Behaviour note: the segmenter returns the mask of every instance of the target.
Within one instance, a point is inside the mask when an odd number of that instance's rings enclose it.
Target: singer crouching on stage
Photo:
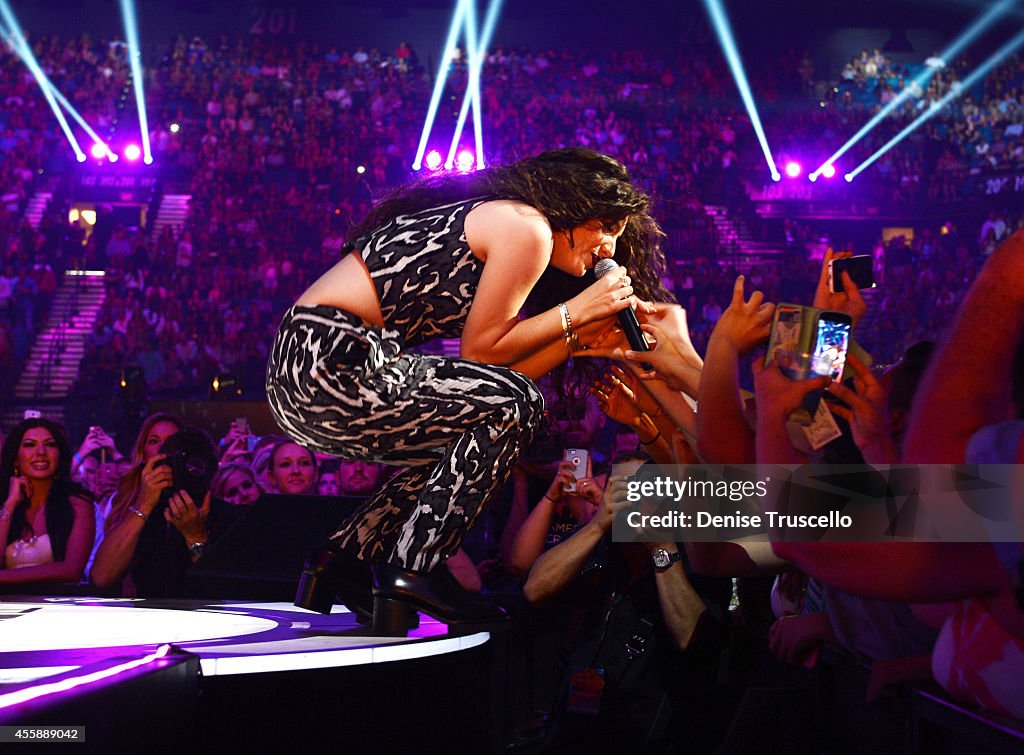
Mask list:
[[[659,280],[665,263],[657,242],[661,233],[649,212],[649,198],[632,184],[625,167],[612,158],[579,147],[546,152],[510,165],[412,183],[375,207],[347,238],[346,256],[310,287],[285,314],[268,365],[267,388],[270,405],[279,426],[301,445],[328,454],[404,466],[307,562],[296,603],[326,613],[336,597],[379,632],[401,634],[415,623],[416,609],[461,628],[497,626],[506,620],[501,609],[470,597],[442,567],[486,505],[505,482],[544,413],[543,398],[532,381],[586,348],[625,341],[616,315],[629,306],[642,315],[667,296]],[[461,338],[461,359],[419,354],[407,349],[435,337]],[[595,281],[582,277],[601,259],[614,257],[621,266]],[[551,283],[548,267],[575,277]]]

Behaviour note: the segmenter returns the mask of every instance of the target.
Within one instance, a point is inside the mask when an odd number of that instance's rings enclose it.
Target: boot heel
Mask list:
[[[370,624],[373,605],[372,588],[372,577],[368,563],[340,550],[336,543],[330,542],[310,553],[298,581],[294,602],[296,606],[324,614],[330,614],[335,602],[339,601],[345,604],[361,624]]]
[[[375,633],[386,636],[405,636],[410,629],[418,626],[418,615],[415,609],[410,605],[401,601],[376,596],[374,600],[373,623],[373,629]]]
[[[331,614],[334,598],[331,582],[322,572],[318,573],[304,570],[300,577],[294,603],[297,606],[323,614]]]

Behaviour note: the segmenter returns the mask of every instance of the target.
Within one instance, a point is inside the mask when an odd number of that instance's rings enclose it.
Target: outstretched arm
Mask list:
[[[710,338],[700,382],[697,418],[698,452],[707,463],[752,463],[755,455],[755,434],[746,420],[740,393],[739,380],[740,359],[768,337],[774,306],[764,302],[762,293],[756,290],[748,300],[744,300],[744,277],[739,275],[734,285],[732,300],[717,324]]]
[[[999,247],[982,269],[963,302],[949,336],[933,358],[915,402],[904,444],[904,461],[911,463],[963,463],[967,444],[971,436],[980,428],[1012,417],[1012,385],[1014,356],[1024,336],[1024,231],[1020,231]]]

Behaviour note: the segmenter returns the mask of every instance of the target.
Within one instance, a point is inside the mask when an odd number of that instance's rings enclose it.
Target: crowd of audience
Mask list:
[[[532,607],[516,617],[536,647],[528,655],[536,670],[530,701],[548,716],[540,734],[554,748],[558,743],[651,737],[652,746],[700,736],[742,746],[750,699],[739,705],[721,690],[719,661],[735,621],[755,636],[764,630],[779,662],[804,664],[824,641],[873,666],[872,698],[889,685],[935,679],[953,695],[997,714],[1020,717],[1019,674],[1010,655],[987,662],[987,676],[973,680],[959,672],[963,653],[981,658],[985,651],[964,627],[1019,650],[1010,574],[986,544],[839,545],[790,543],[725,542],[716,544],[612,543],[610,526],[626,503],[624,477],[609,476],[611,460],[633,473],[647,459],[662,463],[786,464],[814,461],[884,464],[918,460],[970,461],[963,449],[976,432],[1020,409],[990,407],[982,398],[1021,378],[1012,358],[1022,335],[1004,311],[1008,301],[1019,301],[1020,233],[990,255],[951,331],[938,347],[914,345],[894,367],[874,372],[851,350],[843,384],[820,378],[793,382],[755,351],[767,336],[773,308],[742,276],[735,280],[701,357],[692,344],[684,310],[668,307],[657,316],[658,347],[644,356],[659,380],[643,380],[625,364],[613,367],[574,401],[552,397],[550,433],[526,454],[497,509],[502,517],[496,532],[487,516],[451,567],[462,585],[520,591]],[[263,493],[370,496],[385,472],[373,464],[323,458],[280,436],[254,437],[245,421],[235,420],[218,445],[202,440],[219,460],[209,493],[198,500],[176,484],[172,467],[162,463],[188,429],[173,415],[148,416],[126,454],[103,428],[93,427],[73,454],[61,426],[44,419],[28,419],[10,430],[0,455],[0,486],[7,491],[0,523],[7,545],[0,583],[51,590],[81,579],[121,595],[180,596],[186,571],[227,527]],[[634,670],[609,679],[607,711],[596,726],[564,697],[565,667],[558,662],[559,638],[571,637],[570,657],[599,657],[603,667]],[[843,403],[829,403],[843,436],[821,447],[797,444],[785,421],[810,391],[825,389]],[[848,313],[857,329],[868,317],[869,305],[853,285],[832,294],[823,275],[803,302]],[[954,349],[994,315],[1004,324],[983,349],[984,367]],[[767,572],[782,572],[767,614],[768,594],[748,585],[736,611],[728,577],[742,580]],[[637,635],[651,655],[635,666],[601,638]],[[980,398],[961,403],[969,418],[952,424],[943,412],[948,390]],[[744,406],[740,386],[742,364],[753,368],[753,401]],[[567,448],[586,451],[583,466],[566,461]],[[686,686],[663,677],[665,668],[677,669]],[[654,692],[661,696],[657,706],[638,705]],[[918,557],[938,570],[919,573]],[[829,250],[820,265],[842,256]],[[665,563],[652,571],[651,555]]]
[[[194,197],[187,223],[155,239],[129,229],[93,232],[83,253],[72,248],[78,235],[48,223],[35,232],[20,217],[33,178],[61,155],[60,135],[19,58],[5,50],[0,67],[7,104],[0,126],[5,148],[0,163],[10,189],[0,229],[4,242],[4,278],[27,281],[12,292],[24,306],[7,306],[10,312],[32,312],[35,265],[48,257],[69,265],[76,258],[126,274],[116,281],[87,358],[82,394],[105,388],[127,363],[145,362],[151,388],[171,393],[203,390],[213,375],[256,363],[283,300],[338,250],[350,222],[364,213],[371,197],[408,178],[408,155],[413,154],[430,83],[404,43],[390,55],[360,48],[353,54],[306,44],[178,38],[146,81],[154,117],[153,147],[166,176],[178,176]],[[745,116],[735,108],[729,74],[718,60],[688,51],[668,60],[642,51],[613,52],[603,58],[580,53],[498,49],[488,55],[483,81],[491,160],[534,152],[538,145],[584,144],[621,158],[655,196],[674,252],[714,258],[717,238],[701,202],[742,204],[741,177],[759,169],[761,158]],[[868,182],[858,183],[859,195],[951,201],[976,188],[971,173],[1017,165],[1021,150],[1021,59],[1012,56],[923,130],[877,163]],[[769,130],[778,120],[779,153],[829,149],[856,129],[867,115],[925,72],[934,74],[899,113],[869,135],[865,149],[871,150],[946,91],[971,67],[966,59],[917,67],[896,66],[879,53],[863,51],[847,67],[821,107],[791,107],[765,116]],[[122,44],[83,37],[67,40],[47,36],[33,41],[35,54],[53,81],[104,134],[117,135],[121,92],[130,82]],[[16,367],[25,356],[40,317],[10,322],[0,308],[0,358]],[[124,332],[138,304],[160,328],[156,339]],[[780,66],[802,81],[813,74],[807,57],[790,52]],[[468,81],[464,55],[453,61],[449,87],[457,102]],[[179,274],[186,301],[148,283],[167,273]],[[775,72],[758,73],[769,93],[778,88]]]
[[[551,406],[550,446],[528,452],[500,502],[451,567],[463,586],[519,589],[532,608],[521,620],[539,632],[533,707],[548,714],[547,744],[646,734],[654,747],[698,735],[741,741],[743,722],[726,728],[738,706],[713,694],[733,622],[763,637],[780,661],[806,663],[823,641],[874,665],[874,690],[930,672],[957,699],[1021,720],[1020,670],[1010,656],[991,660],[984,680],[954,673],[958,653],[982,655],[963,627],[979,627],[1019,654],[1023,632],[1012,602],[1008,572],[987,547],[909,545],[906,552],[762,543],[718,547],[612,544],[608,532],[622,505],[623,480],[608,476],[609,461],[718,464],[793,463],[810,460],[881,463],[967,461],[966,444],[976,432],[1019,411],[978,383],[982,374],[1001,385],[1021,333],[985,309],[984,294],[1020,307],[1020,236],[999,249],[1023,219],[996,211],[973,227],[925,227],[861,250],[837,243],[821,257],[794,232],[791,255],[738,273],[715,258],[716,241],[702,203],[741,204],[744,174],[760,160],[747,120],[731,106],[731,80],[721,64],[688,52],[667,60],[639,51],[589,55],[496,49],[488,55],[482,94],[494,160],[575,143],[621,158],[655,197],[665,228],[696,246],[675,251],[666,282],[681,302],[660,315],[658,347],[646,357],[659,380],[642,380],[624,367],[613,368],[573,405]],[[128,368],[152,395],[204,396],[215,377],[259,394],[271,338],[284,307],[340,252],[348,228],[386,188],[406,179],[430,87],[405,44],[390,55],[253,41],[207,43],[178,39],[148,81],[157,158],[193,198],[185,224],[157,236],[118,224],[102,208],[90,231],[49,218],[36,231],[23,220],[26,185],[60,147],[24,73],[9,52],[0,60],[0,90],[13,107],[0,112],[0,176],[11,189],[0,212],[0,361],[23,357],[63,265],[82,263],[107,271],[107,295],[83,360],[77,397],[108,396]],[[218,459],[209,494],[198,500],[175,486],[162,449],[186,427],[172,415],[150,415],[133,437],[92,427],[74,454],[61,426],[34,418],[9,429],[0,457],[0,534],[6,545],[0,584],[60,584],[82,580],[122,595],[180,595],[185,573],[219,535],[264,493],[369,496],[387,472],[373,465],[322,458],[283,437],[256,437],[239,422],[210,451]],[[1021,61],[1012,57],[910,143],[880,160],[870,190],[899,199],[957,199],[970,172],[1021,167]],[[849,313],[858,344],[879,364],[899,365],[877,377],[859,356],[850,355],[845,384],[791,380],[752,353],[767,338],[773,304],[787,300]],[[785,118],[791,145],[835,145],[919,74],[867,52],[852,61],[821,108]],[[128,82],[120,46],[83,39],[40,39],[35,49],[56,84],[96,122],[115,129],[118,109],[105,95]],[[794,446],[785,420],[814,388],[845,401],[834,410],[843,438],[811,452]],[[569,655],[609,669],[607,715],[597,727],[571,706],[565,687],[581,683],[551,656],[564,640]],[[832,294],[817,273],[828,260],[852,251],[872,255],[878,291]],[[959,61],[943,66],[874,141],[879,143],[956,84],[967,68]],[[776,592],[777,617],[767,613],[768,595],[751,580],[740,610],[730,612],[730,580],[767,572],[786,572]],[[952,394],[993,399],[967,405],[962,422],[938,421]],[[979,323],[994,329],[977,359],[956,359]],[[564,449],[586,449],[591,465],[578,474],[562,461]],[[665,718],[632,706],[654,689]],[[465,61],[453,62],[452,93],[466,86]],[[939,342],[933,368],[925,368],[921,341]],[[935,566],[931,584],[909,567],[917,562]],[[946,615],[920,605],[958,600]],[[691,682],[686,690],[663,672],[672,668]],[[916,424],[906,420],[914,395],[920,408]],[[628,664],[647,647],[648,663]],[[653,570],[652,553],[667,562]]]

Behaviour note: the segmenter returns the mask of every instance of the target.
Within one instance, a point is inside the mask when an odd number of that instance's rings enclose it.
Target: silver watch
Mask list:
[[[679,562],[681,558],[681,554],[677,551],[672,553],[664,549],[657,549],[652,555],[654,565],[657,570],[662,571],[668,568],[674,563]]]
[[[190,554],[196,558],[197,560],[203,556],[207,543],[205,542],[198,542],[188,546]]]

